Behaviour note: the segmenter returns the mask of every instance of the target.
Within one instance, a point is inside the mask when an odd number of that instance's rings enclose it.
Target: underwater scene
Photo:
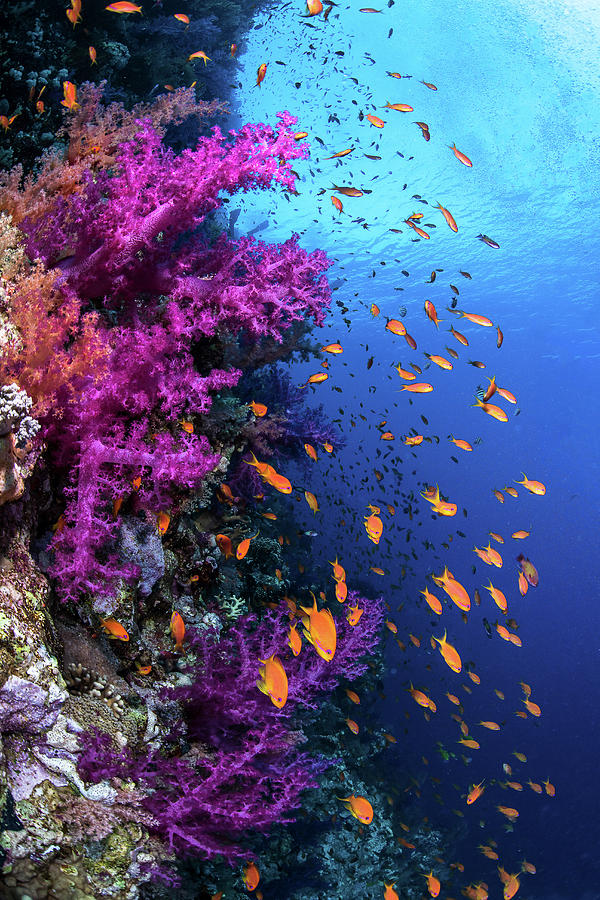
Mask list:
[[[351,0],[16,0],[4,3],[0,69],[0,900],[427,900],[600,900],[600,793],[598,746],[600,430],[599,377],[600,7],[592,0],[424,0],[361,6]]]

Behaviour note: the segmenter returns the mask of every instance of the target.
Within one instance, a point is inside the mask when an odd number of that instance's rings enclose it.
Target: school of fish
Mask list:
[[[304,444],[306,455],[317,467],[326,459],[332,482],[345,484],[353,497],[359,475],[362,494],[370,486],[361,516],[337,496],[328,496],[320,506],[316,495],[306,487],[296,487],[291,479],[252,454],[245,462],[257,471],[269,493],[256,495],[257,504],[290,502],[284,498],[303,496],[314,518],[319,514],[337,520],[339,527],[356,534],[356,542],[364,541],[365,532],[370,545],[358,544],[351,557],[346,546],[342,547],[356,576],[367,569],[379,577],[387,577],[393,565],[400,560],[403,579],[418,560],[414,522],[427,512],[434,517],[452,519],[458,515],[459,505],[445,495],[443,486],[424,483],[420,492],[398,489],[403,477],[395,445],[402,444],[415,460],[422,445],[439,446],[442,453],[447,445],[443,437],[413,427],[398,437],[390,428],[389,417],[399,408],[405,421],[414,410],[414,403],[422,401],[421,425],[428,427],[438,379],[452,378],[451,374],[461,362],[477,369],[487,369],[488,361],[464,359],[460,354],[473,343],[486,359],[503,346],[504,332],[494,318],[470,309],[465,295],[468,311],[456,308],[463,289],[449,282],[452,295],[445,308],[451,317],[443,323],[434,300],[426,299],[423,310],[411,311],[409,318],[424,315],[433,326],[427,348],[406,363],[409,354],[418,352],[418,343],[405,326],[406,306],[386,317],[375,302],[359,301],[371,314],[373,341],[379,347],[384,340],[394,340],[400,360],[394,367],[398,380],[393,389],[400,397],[383,410],[369,409],[361,401],[358,408],[339,407],[338,426],[349,433],[358,423],[379,420],[372,426],[386,444],[386,451],[376,450],[377,469],[365,458],[336,469],[335,447],[329,442],[323,443],[324,458],[313,444]],[[523,709],[504,712],[505,692],[493,686],[494,718],[467,725],[469,697],[474,689],[489,690],[484,674],[479,675],[472,660],[463,663],[461,645],[459,620],[464,621],[487,601],[487,614],[494,622],[482,619],[489,639],[495,635],[510,645],[508,654],[523,646],[513,614],[530,587],[538,588],[539,576],[534,563],[522,553],[503,555],[493,544],[505,545],[505,537],[491,530],[473,550],[478,559],[470,573],[449,570],[450,559],[443,561],[442,571],[428,573],[432,584],[424,584],[415,597],[407,597],[396,609],[400,613],[407,602],[422,610],[424,630],[432,615],[441,625],[428,640],[411,632],[399,636],[400,623],[388,618],[385,623],[403,655],[409,652],[427,654],[431,685],[407,683],[406,691],[427,723],[436,715],[447,715],[451,729],[459,728],[453,739],[456,753],[437,743],[443,759],[460,757],[467,768],[474,758],[463,754],[464,750],[477,752],[485,742],[493,741],[493,734],[507,728],[509,715],[535,720],[543,711],[532,698],[532,686],[520,681]],[[348,216],[350,222],[368,230],[371,224],[362,217],[351,218],[338,194],[354,204],[372,192],[372,188],[354,186],[358,172],[342,168],[344,184],[338,186],[324,163],[331,160],[336,171],[362,156],[380,162],[378,135],[389,126],[394,115],[420,112],[413,105],[384,97],[372,104],[387,118],[359,108],[357,130],[346,149],[328,148],[328,155],[320,158],[318,173],[333,182],[330,191],[322,187],[316,197],[329,193],[335,216]],[[332,566],[333,595],[320,590],[321,606],[312,592],[300,602],[294,597],[286,597],[290,618],[288,646],[292,655],[313,652],[327,662],[335,657],[337,640],[336,619],[328,603],[346,604],[348,591],[346,571],[336,553]],[[515,763],[503,762],[501,772],[490,772],[477,783],[465,782],[452,786],[457,795],[456,816],[463,818],[470,815],[484,793],[493,800],[505,829],[512,830],[520,812],[505,799],[511,791],[522,792],[528,758],[522,750],[513,751],[520,768],[514,771]],[[449,208],[413,193],[400,220],[412,232],[411,242],[430,241],[440,220],[456,235],[460,227]],[[501,841],[491,834],[500,825],[480,819],[473,824],[489,833],[477,850],[495,865],[504,900],[510,900],[519,893],[522,876],[534,875],[537,867],[526,859],[503,867]],[[257,659],[257,688],[279,710],[285,706],[289,690],[284,658],[273,655],[267,659]],[[511,389],[499,386],[493,373],[487,387],[474,386],[472,405],[500,424],[508,424],[510,408],[518,403]],[[330,342],[321,347],[321,370],[311,374],[300,387],[323,391],[322,385],[341,393],[343,389],[335,383],[337,364],[344,366],[344,346],[335,334]],[[342,14],[337,3],[307,0],[303,24],[326,35],[331,13],[332,22]],[[489,489],[499,503],[522,496],[514,485],[520,486],[525,493],[542,498],[546,492],[545,484],[522,473],[522,477],[501,489],[490,482]],[[216,534],[216,541],[225,559],[240,561],[250,554],[258,533],[239,535],[235,547],[230,534]],[[337,798],[361,827],[371,825],[375,814],[369,798],[352,794]],[[474,873],[470,881],[462,884],[461,893],[472,900],[484,900],[495,895],[492,888]],[[240,876],[247,890],[261,899],[258,861],[248,860]],[[184,652],[185,623],[180,613],[173,610],[169,629],[175,652]],[[396,835],[399,846],[405,850],[418,849],[417,831],[423,833],[422,821],[412,827],[402,824],[403,835]],[[465,454],[480,450],[481,438],[449,434],[446,439]],[[129,636],[121,624],[112,618],[100,620],[100,628],[112,640],[129,641]],[[440,897],[443,884],[440,874],[433,869],[421,874],[429,897]],[[105,6],[106,12],[124,15],[143,14],[143,6],[122,0]],[[533,793],[553,798],[556,789],[549,778],[534,781],[530,776],[525,782]],[[76,84],[64,81],[62,105],[71,113],[79,108]],[[449,159],[469,170],[477,164],[452,140]],[[260,397],[248,404],[249,415],[260,418],[269,416],[268,397]],[[65,14],[75,29],[82,21],[82,0],[72,0]],[[487,575],[471,593],[463,582],[465,576],[481,578],[480,567],[490,566],[497,584]],[[270,59],[259,64],[254,87],[268,87]],[[344,615],[352,627],[360,628],[363,609],[348,605]],[[388,71],[391,93],[415,76]],[[169,530],[170,516],[166,509],[157,512],[156,527],[162,537]],[[411,780],[403,793],[419,797],[428,777]],[[230,507],[237,500],[226,482],[219,488],[219,500]],[[441,288],[445,269],[436,266],[425,283]],[[462,863],[438,859],[440,871],[450,868],[469,878]],[[399,900],[393,883],[382,881],[381,896],[386,900]],[[212,61],[203,50],[194,49],[187,57],[188,63],[200,59],[205,67]],[[425,121],[414,121],[426,143],[436,139]],[[267,529],[275,528],[279,512],[268,510],[261,512]],[[353,325],[349,307],[340,301],[341,320],[349,331]],[[357,100],[365,106],[370,96],[355,76],[344,73],[361,90]],[[455,537],[467,538],[458,528],[440,545],[448,553]],[[403,524],[395,526],[393,541],[387,534],[398,509],[404,517]],[[361,725],[348,715],[344,723],[351,734],[358,735]],[[529,528],[512,532],[509,540],[522,541],[532,534]],[[415,205],[428,206],[437,222],[423,222],[426,213],[414,210]],[[347,701],[360,707],[361,699],[354,689],[346,688]],[[494,250],[500,244],[482,232],[476,238]],[[452,278],[472,282],[474,275],[460,268]],[[90,65],[102,64],[95,47],[88,47]],[[0,125],[7,131],[17,115],[0,117]],[[180,11],[173,17],[186,27],[191,23],[188,15]],[[401,552],[395,543],[403,531],[408,548]],[[38,112],[44,112],[43,89],[35,99]],[[419,78],[424,89],[438,93],[437,85]],[[386,586],[387,597],[401,590],[401,583]],[[385,14],[385,9],[361,8],[361,14]],[[113,515],[117,519],[124,497],[114,500]],[[440,687],[448,676],[452,689],[440,694]],[[366,360],[366,372],[370,371],[376,358],[375,352]],[[181,428],[192,434],[194,424],[182,420]],[[279,535],[280,545],[291,546],[290,536]],[[479,331],[489,330],[496,340],[480,338]],[[300,131],[294,136],[299,140],[311,136],[309,131]],[[306,52],[316,58],[317,47],[310,43]],[[393,234],[408,234],[403,228],[390,227]],[[398,738],[386,733],[386,741],[392,746]],[[436,549],[428,539],[422,542],[426,550]],[[140,674],[150,674],[151,666],[139,667]],[[140,488],[141,476],[131,484],[134,491]],[[369,386],[369,394],[376,394],[377,381]],[[366,52],[366,61],[376,66],[376,60]],[[229,51],[233,58],[238,45],[230,44]],[[417,380],[428,369],[430,380]],[[469,176],[457,167],[456,178]],[[304,563],[297,563],[300,576],[305,572]],[[480,588],[488,592],[491,600],[481,597]],[[432,586],[444,593],[439,596],[429,591]],[[314,140],[325,148],[325,141],[316,135]],[[441,781],[432,776],[429,780],[435,787]],[[434,798],[443,803],[442,795],[435,791]],[[465,333],[453,327],[460,321]],[[319,537],[319,532],[304,532],[312,537]],[[54,530],[64,527],[59,518]],[[339,62],[345,51],[336,51]],[[451,454],[450,459],[458,465],[459,459]],[[509,664],[518,671],[518,660]],[[369,355],[369,344],[361,344]],[[407,722],[414,713],[407,710]],[[447,700],[451,706],[442,713]],[[388,10],[395,0],[387,0]],[[335,115],[329,121],[340,122]],[[221,891],[212,900],[222,897]]]

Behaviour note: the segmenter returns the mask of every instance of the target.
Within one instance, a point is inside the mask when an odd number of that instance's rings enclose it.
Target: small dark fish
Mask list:
[[[486,364],[481,361],[475,360],[468,360],[468,364],[479,369],[482,369],[486,367]]]
[[[455,296],[452,300],[450,305],[452,309],[455,309],[457,306],[457,299]]]
[[[367,362],[367,370],[370,370],[373,364],[374,358],[372,355]]]
[[[461,270],[459,270],[460,274],[469,279],[473,278],[472,277],[468,272]]]
[[[478,239],[485,243],[492,248],[499,249],[500,245],[495,241],[488,236],[484,234],[479,234]]]
[[[401,318],[405,317],[407,313],[407,310],[405,306],[401,306],[403,307],[400,307],[398,314]]]
[[[459,295],[459,290],[455,285],[451,284],[450,283],[450,287],[453,292],[457,295]]]
[[[483,624],[487,634],[488,638],[492,639],[492,629],[490,624],[488,620],[484,616],[483,620]]]
[[[435,271],[432,271],[431,274],[430,279],[425,282],[426,283],[433,283],[436,279],[437,275]]]
[[[402,274],[406,277],[409,277],[409,273],[410,274],[407,270],[401,270]]]

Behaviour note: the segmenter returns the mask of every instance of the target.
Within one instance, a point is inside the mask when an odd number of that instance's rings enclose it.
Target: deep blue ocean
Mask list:
[[[344,445],[312,467],[309,488],[318,496],[321,512],[305,514],[305,528],[315,530],[313,556],[324,565],[337,554],[346,567],[348,584],[383,593],[398,631],[387,640],[384,698],[370,711],[398,741],[389,751],[390,772],[411,773],[420,786],[422,815],[457,834],[453,858],[465,866],[464,882],[484,880],[499,897],[497,867],[476,849],[492,837],[509,872],[525,858],[537,866],[536,877],[523,876],[522,900],[597,900],[600,896],[600,780],[597,774],[598,714],[595,696],[600,657],[598,568],[600,332],[598,318],[600,240],[597,215],[600,180],[600,6],[591,2],[419,2],[376,5],[381,13],[360,13],[357,5],[336,4],[328,17],[303,18],[291,2],[257,18],[241,60],[238,120],[274,122],[277,110],[290,110],[309,137],[311,159],[297,163],[299,196],[245,195],[238,228],[278,242],[298,230],[306,248],[322,247],[335,262],[328,274],[335,289],[331,316],[315,338],[322,344],[340,340],[345,353],[330,359],[328,382],[307,388],[338,424]],[[425,584],[439,596],[431,578],[446,566],[481,600],[464,623],[454,605],[439,619],[421,601]],[[489,579],[505,592],[523,647],[487,635],[482,619],[499,620],[485,587]],[[500,400],[510,419],[502,424],[473,407],[476,390],[493,376],[517,397],[516,406]],[[452,673],[429,641],[445,630],[482,682]],[[471,732],[482,743],[465,764],[446,690],[460,695]],[[420,365],[435,391],[419,396],[400,391],[395,365]],[[418,491],[435,484],[459,509],[454,518],[432,517]],[[545,497],[520,492],[501,504],[493,495],[524,475],[547,485]],[[540,585],[519,596],[515,557],[522,551],[538,568]],[[491,530],[504,537],[502,569],[485,566],[472,551],[489,543]],[[377,548],[368,540],[362,523],[369,503],[381,506],[385,534]],[[489,317],[505,333],[502,349],[496,348],[496,329],[479,327],[445,309],[456,296],[457,309]],[[409,681],[429,691],[439,710],[428,723],[407,692]],[[523,708],[520,680],[529,684],[542,716],[520,719],[514,712]],[[460,352],[451,372],[430,365],[423,353],[447,355],[447,345]],[[388,318],[399,318],[417,343],[416,351],[384,327]],[[431,239],[419,239],[403,220],[421,211]],[[465,808],[464,792],[485,778],[488,789],[473,807]],[[509,832],[497,804],[517,807],[520,817]],[[412,430],[435,439],[412,449],[401,442]],[[527,785],[549,779],[556,787],[556,796],[539,795]],[[315,361],[293,366],[299,384],[319,368]],[[357,187],[365,193],[357,199],[333,193],[331,184]],[[524,791],[502,789],[505,762]],[[424,313],[424,301],[433,301],[441,320],[438,331]],[[451,445],[450,433],[475,445],[470,454]],[[435,203],[452,211],[459,232],[448,227]],[[269,64],[262,86],[249,89],[262,62]],[[451,324],[468,337],[469,347],[461,347],[448,331]],[[453,143],[473,161],[469,169],[448,149]],[[386,102],[410,104],[412,113],[385,109]],[[501,723],[497,733],[476,725],[482,719]],[[356,149],[343,159],[323,159],[351,146]],[[510,538],[518,528],[532,532],[523,542]],[[386,122],[379,130],[365,119],[371,113]],[[500,245],[497,250],[477,239],[482,232]],[[428,123],[431,139],[426,142],[416,121]],[[437,742],[457,757],[443,760]],[[344,211],[336,212],[330,197],[340,197]],[[380,439],[386,428],[396,436],[390,443]],[[419,650],[409,640],[410,633],[422,639]],[[515,750],[528,756],[523,764],[512,755]],[[481,371],[467,360],[484,361]]]

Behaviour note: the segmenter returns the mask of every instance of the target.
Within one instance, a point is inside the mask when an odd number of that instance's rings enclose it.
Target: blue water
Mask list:
[[[597,561],[600,459],[598,445],[600,332],[596,310],[600,249],[597,213],[600,163],[600,7],[588,2],[421,2],[378,6],[382,14],[360,14],[358,4],[334,6],[328,21],[300,18],[300,4],[286,4],[259,19],[240,60],[239,120],[273,122],[278,110],[289,109],[309,135],[311,159],[297,164],[299,197],[246,196],[238,226],[243,231],[267,219],[261,238],[278,241],[299,230],[306,248],[321,247],[336,261],[330,274],[336,303],[318,341],[342,341],[344,355],[330,360],[329,381],[309,390],[339,423],[347,444],[314,466],[309,488],[317,494],[322,511],[304,524],[319,531],[314,553],[324,563],[337,552],[347,568],[348,583],[383,592],[407,649],[403,654],[390,634],[386,653],[388,673],[379,712],[383,725],[399,739],[389,758],[423,782],[421,813],[433,823],[463,830],[453,857],[465,865],[464,883],[486,880],[494,897],[501,891],[494,864],[477,852],[477,845],[495,838],[503,865],[515,872],[524,856],[538,867],[536,877],[524,876],[519,896],[544,900],[591,900],[600,896],[600,781],[597,777],[597,674],[600,658]],[[418,600],[425,585],[441,596],[427,576],[446,565],[482,602],[464,625],[456,608],[445,609],[441,624]],[[461,352],[451,373],[433,366],[423,373],[435,392],[410,399],[391,365],[427,364],[423,351],[447,355],[446,344]],[[435,751],[437,740],[456,753],[460,734],[444,694],[447,689],[464,697],[465,718],[482,744],[467,767],[459,760],[444,763]],[[488,639],[481,620],[498,618],[484,586],[489,578],[506,592],[524,647]],[[519,415],[508,403],[509,423],[498,423],[472,407],[475,389],[493,375],[517,396]],[[450,672],[428,641],[445,627],[464,659],[473,661],[482,685]],[[504,345],[498,351],[492,331],[456,319],[445,308],[452,298],[450,282],[459,288],[458,308],[489,316],[505,333]],[[432,519],[417,491],[436,482],[459,509],[455,519]],[[385,530],[379,548],[369,543],[361,523],[368,503],[396,504],[396,517],[382,513]],[[548,485],[545,498],[523,492],[500,505],[491,492],[522,478],[521,472]],[[516,553],[530,556],[540,573],[540,585],[521,598],[516,589]],[[504,536],[502,570],[480,564],[471,548],[488,544],[490,529]],[[431,692],[439,710],[428,724],[405,690],[409,678]],[[385,330],[385,317],[397,317],[402,306],[408,311],[402,320],[419,345],[416,351]],[[543,716],[519,720],[520,680],[530,683]],[[402,220],[421,209],[436,226],[429,241],[419,240]],[[359,199],[344,197],[341,216],[331,206],[331,182],[373,190]],[[411,428],[441,440],[409,450],[400,440]],[[524,792],[501,791],[502,762],[510,763]],[[521,813],[512,833],[506,833],[496,803],[517,807]],[[489,788],[469,810],[461,794],[485,777]],[[549,778],[556,786],[556,797],[538,796],[525,784]],[[425,299],[433,300],[443,321],[438,332],[422,311]],[[460,229],[455,235],[432,207],[437,201],[451,211]],[[448,433],[480,444],[466,454],[447,441]],[[387,124],[381,131],[358,119],[359,110],[380,116]],[[462,165],[447,147],[454,142],[474,162],[471,170]],[[470,338],[464,349],[446,332],[451,323]],[[298,383],[318,369],[314,362],[295,366]],[[418,512],[411,523],[402,512],[409,491]],[[412,104],[409,114],[382,109],[386,101]],[[261,88],[251,88],[261,62],[270,63]],[[355,152],[338,162],[322,158],[352,145]],[[481,718],[501,722],[499,734],[476,726]],[[390,444],[380,441],[381,420],[397,436]],[[481,231],[501,244],[497,251],[476,240]],[[432,139],[426,144],[414,120],[428,122]],[[510,540],[516,528],[533,532],[525,542]],[[390,469],[379,484],[372,473],[384,464]],[[409,631],[423,638],[419,651],[408,642]],[[443,268],[434,284],[424,284],[433,268]],[[468,358],[486,362],[483,372],[467,365]],[[529,762],[518,764],[511,751],[525,751]],[[368,572],[372,564],[387,569],[385,578]],[[412,75],[412,79],[390,79],[386,70]],[[373,301],[382,309],[378,319],[368,313]],[[419,82],[434,82],[436,93]]]

